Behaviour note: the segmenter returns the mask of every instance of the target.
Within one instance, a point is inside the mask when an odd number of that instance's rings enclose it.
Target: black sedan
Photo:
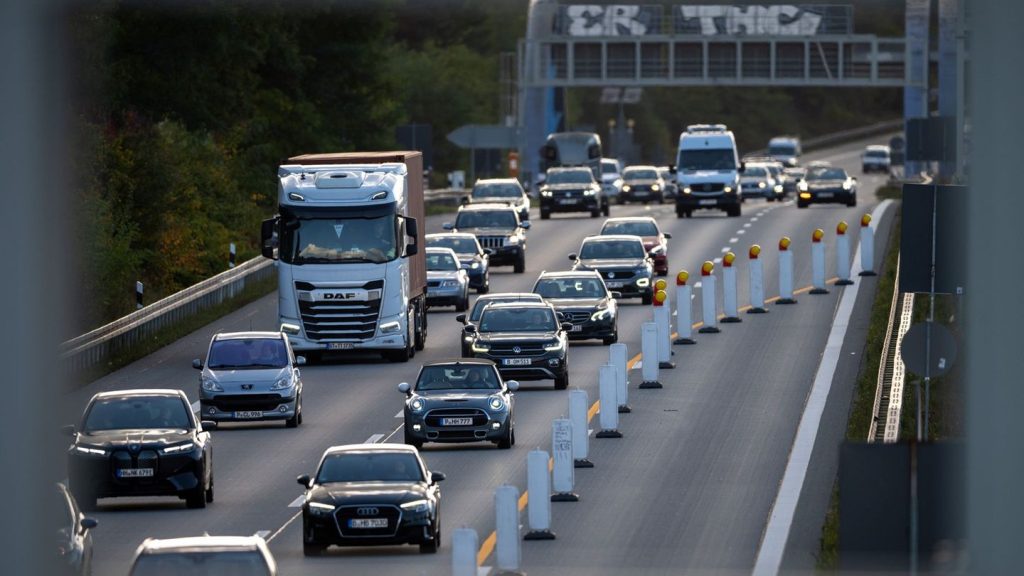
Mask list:
[[[797,208],[804,208],[813,203],[843,203],[850,207],[857,206],[857,180],[841,168],[826,166],[816,166],[808,169],[806,176],[798,184]]]
[[[600,235],[584,238],[579,254],[569,253],[569,259],[574,262],[573,270],[594,270],[599,272],[607,288],[618,292],[621,297],[641,298],[643,304],[650,305],[653,297],[653,258],[646,252],[642,237],[630,235]]]
[[[212,440],[203,427],[214,428],[214,422],[197,422],[185,394],[179,390],[127,390],[95,394],[85,409],[79,428],[65,426],[64,431],[73,438],[68,454],[69,487],[83,509],[90,510],[95,507],[97,498],[124,496],[177,496],[185,500],[188,508],[204,508],[213,498]]]
[[[618,341],[617,317],[617,302],[618,292],[609,292],[600,274],[596,271],[543,272],[535,283],[533,291],[552,304],[563,320],[571,324],[568,335],[571,340],[601,339],[607,345]]]
[[[93,552],[92,536],[90,531],[98,525],[97,521],[82,514],[74,497],[63,484],[57,483],[56,488],[56,497],[53,502],[54,506],[50,511],[51,517],[55,522],[58,556],[62,574],[87,575],[91,574],[91,564]]]
[[[446,478],[441,472],[428,472],[415,447],[402,444],[360,444],[330,447],[322,457],[315,476],[301,475],[296,480],[306,489],[302,510],[302,534],[304,554],[308,556],[320,555],[329,545],[354,546],[407,544],[419,544],[421,553],[436,553],[441,544],[440,506],[441,494],[438,483]]]
[[[430,363],[422,367],[414,386],[404,382],[399,385],[398,390],[407,395],[404,410],[404,443],[420,448],[426,442],[458,442],[491,441],[501,449],[509,449],[515,442],[514,419],[514,392],[519,386],[515,380],[505,383],[492,361],[478,359],[460,359]]]
[[[494,361],[503,377],[524,380],[554,379],[555,389],[565,389],[568,385],[569,374],[568,363],[568,340],[565,332],[572,326],[560,322],[553,307],[547,303],[509,303],[488,305],[484,310],[478,325],[469,329],[475,337],[471,344],[472,356]]]

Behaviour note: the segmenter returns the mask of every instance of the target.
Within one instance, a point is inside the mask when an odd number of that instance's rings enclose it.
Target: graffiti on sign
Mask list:
[[[555,33],[577,37],[618,36],[641,36],[659,32],[662,10],[662,6],[620,5],[574,5],[564,6],[555,25]]]
[[[852,8],[848,6],[782,5],[764,6],[753,5],[743,6],[715,5],[684,5],[677,7],[675,25],[677,33],[710,36],[726,35],[775,36],[808,36],[820,34],[847,34],[852,32]]]

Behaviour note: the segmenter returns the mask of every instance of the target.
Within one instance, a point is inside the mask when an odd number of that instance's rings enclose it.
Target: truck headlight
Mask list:
[[[401,325],[399,321],[392,321],[380,325],[380,332],[383,334],[390,334],[399,332],[401,329]]]
[[[203,378],[201,386],[204,391],[211,392],[223,392],[223,389],[215,380]]]

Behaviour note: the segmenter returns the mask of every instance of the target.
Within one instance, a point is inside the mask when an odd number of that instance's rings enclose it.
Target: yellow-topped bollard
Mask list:
[[[824,237],[824,231],[820,228],[816,228],[812,233],[812,241],[819,244]]]
[[[761,247],[757,244],[753,244],[749,250],[748,255],[750,259],[757,259],[761,252]]]
[[[689,273],[685,270],[681,270],[676,277],[676,285],[681,286],[685,285],[689,277]]]
[[[870,214],[864,214],[861,218],[860,222],[862,227],[866,227],[870,225],[872,219]]]
[[[791,244],[791,239],[787,236],[783,236],[780,240],[778,245],[780,251],[787,251]]]
[[[844,221],[840,221],[837,225],[836,231],[838,235],[845,235],[848,229],[848,224]]]
[[[663,306],[667,298],[667,293],[663,289],[659,289],[653,294],[652,302],[654,306]]]
[[[711,261],[706,261],[702,264],[701,271],[702,276],[709,276],[713,273],[714,267],[714,263]]]
[[[665,291],[667,288],[667,281],[663,279],[659,279],[655,281],[654,287],[656,291]]]

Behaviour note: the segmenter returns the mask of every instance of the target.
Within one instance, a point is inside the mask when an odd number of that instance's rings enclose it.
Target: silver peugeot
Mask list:
[[[210,344],[205,365],[201,359],[193,359],[193,367],[201,371],[199,391],[200,412],[203,420],[231,421],[285,420],[287,427],[297,427],[302,421],[302,383],[298,366],[305,365],[305,357],[294,355],[286,334],[279,332],[239,332],[215,334]]]

